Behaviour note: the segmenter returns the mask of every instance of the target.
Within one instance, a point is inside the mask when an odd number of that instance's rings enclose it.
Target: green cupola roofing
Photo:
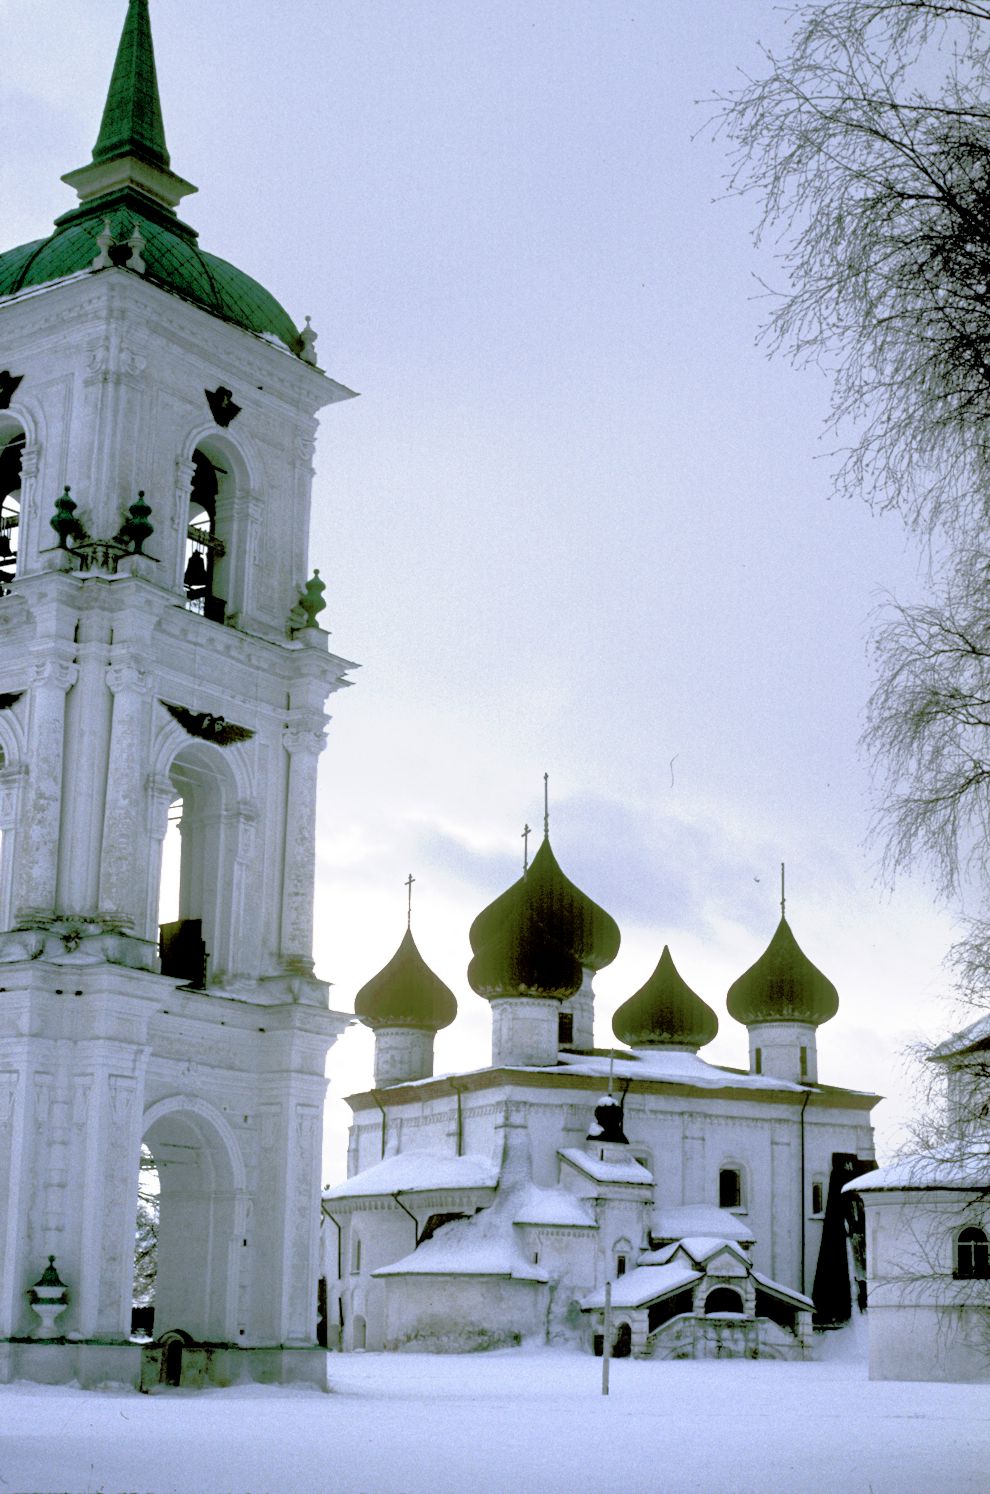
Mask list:
[[[136,270],[145,279],[254,334],[278,340],[297,355],[305,352],[300,333],[286,311],[267,290],[235,266],[198,248],[197,233],[177,217],[175,204],[197,189],[171,170],[163,125],[147,0],[130,0],[92,161],[62,178],[79,193],[79,205],[59,218],[51,235],[0,254],[0,296],[10,295],[88,270],[97,270],[99,261]],[[101,255],[100,238],[108,228],[111,238],[110,256]],[[128,246],[131,240],[139,241],[140,271]]]
[[[838,994],[834,985],[808,958],[799,947],[786,919],[783,915],[768,947],[758,960],[733,983],[728,992],[727,1005],[730,1016],[747,1025],[762,1023],[793,1022],[817,1026],[834,1017],[838,1009]]]
[[[718,1020],[715,1013],[686,983],[678,972],[670,954],[669,947],[665,944],[658,964],[647,982],[614,1013],[612,1025],[616,1037],[634,1048],[680,1048],[694,1051],[713,1040],[718,1030]]]
[[[470,929],[471,948],[477,953],[495,934],[518,902],[525,897],[538,921],[544,925],[554,940],[574,957],[581,966],[596,972],[611,963],[617,955],[621,936],[617,925],[610,915],[568,879],[557,862],[549,841],[545,837],[525,875],[512,885],[477,916]]]
[[[129,155],[137,156],[151,164],[167,169],[170,164],[165,138],[153,47],[148,0],[129,0],[128,11],[120,41],[97,141],[93,151],[93,162],[101,162]]]
[[[456,1015],[456,999],[448,987],[425,963],[408,927],[396,952],[386,966],[359,991],[355,999],[355,1014],[363,1024],[375,1030],[385,1027],[409,1028],[434,1033],[450,1024]]]

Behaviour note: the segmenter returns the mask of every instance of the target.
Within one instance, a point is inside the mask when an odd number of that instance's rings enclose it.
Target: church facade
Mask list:
[[[870,1112],[878,1097],[822,1084],[817,1073],[816,1030],[838,1010],[836,990],[802,953],[783,915],[767,951],[729,990],[729,1013],[748,1028],[751,1061],[745,1071],[709,1065],[697,1051],[716,1035],[717,1016],[682,980],[666,947],[650,981],[617,1010],[612,1027],[621,1046],[612,1052],[593,1047],[594,974],[618,952],[619,932],[611,918],[566,878],[546,837],[526,874],[474,920],[469,982],[492,1006],[492,1062],[488,1067],[449,1076],[432,1074],[433,1037],[456,1012],[453,995],[423,962],[408,929],[392,961],[358,993],[354,1011],[375,1033],[375,1088],[353,1096],[347,1180],[324,1191],[324,1245],[332,1329],[343,1348],[460,1350],[530,1341],[572,1341],[601,1352],[606,1331],[615,1352],[677,1358],[726,1353],[800,1358],[809,1352],[812,1324],[845,1321],[858,1292],[848,1270],[845,1181],[874,1166]]]
[[[93,160],[64,178],[79,197],[47,237],[0,254],[0,819],[0,1379],[227,1382],[240,1376],[325,1383],[325,1358],[316,1346],[319,1187],[325,1052],[343,1027],[311,962],[316,788],[326,696],[346,683],[347,662],[329,653],[318,574],[307,581],[309,516],[316,411],[351,394],[317,367],[312,329],[299,330],[274,298],[241,270],[206,252],[175,209],[194,188],[171,169],[163,128],[146,0],[130,0]],[[143,1348],[130,1340],[136,1197],[142,1143],[159,1169],[161,1209],[154,1343]],[[171,815],[181,820],[178,916],[159,930],[162,855]]]

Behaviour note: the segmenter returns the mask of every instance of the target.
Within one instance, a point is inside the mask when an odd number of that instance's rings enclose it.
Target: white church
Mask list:
[[[433,1075],[433,1037],[457,1012],[454,995],[424,963],[408,928],[393,958],[357,995],[354,1012],[375,1034],[374,1089],[353,1096],[347,1180],[323,1192],[330,1332],[343,1349],[463,1350],[528,1342],[572,1342],[601,1353],[608,1330],[610,1353],[676,1358],[730,1355],[800,1358],[810,1353],[813,1324],[838,1325],[862,1302],[862,1252],[855,1202],[843,1198],[842,1185],[874,1166],[870,1112],[879,1097],[821,1083],[817,1071],[816,1031],[839,1008],[836,989],[802,952],[783,914],[764,955],[730,987],[727,1010],[749,1032],[748,1068],[715,1067],[698,1054],[717,1032],[718,1016],[682,980],[665,946],[653,976],[614,1013],[615,1053],[593,1047],[594,977],[619,951],[619,930],[610,916],[565,877],[552,851],[545,822],[545,838],[525,874],[473,921],[468,982],[492,1010],[492,1064],[472,1072]]]
[[[0,1380],[226,1383],[236,1378],[326,1383],[326,1355],[316,1342],[325,1053],[344,1026],[312,964],[316,778],[328,694],[346,684],[347,661],[334,656],[317,621],[323,586],[307,559],[316,411],[351,394],[317,367],[312,329],[299,330],[270,294],[240,270],[207,252],[176,208],[195,188],[172,170],[163,127],[146,0],[130,0],[92,160],[63,178],[77,196],[45,238],[0,253],[0,1245]],[[142,1142],[159,1168],[161,1209],[154,1345],[130,1339],[138,1171]],[[159,931],[159,889],[170,816],[182,823],[178,918]]]

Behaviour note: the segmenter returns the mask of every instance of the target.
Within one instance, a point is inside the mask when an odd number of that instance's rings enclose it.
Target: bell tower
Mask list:
[[[298,329],[270,293],[234,266],[206,252],[175,209],[195,188],[172,171],[162,122],[147,0],[130,0],[92,162],[64,177],[79,197],[47,237],[0,255],[0,1379],[100,1380],[257,1378],[325,1382],[324,1357],[315,1347],[322,1114],[325,1052],[345,1025],[312,967],[316,771],[327,721],[323,704],[353,666],[329,652],[319,575],[308,576],[310,497],[317,410],[352,395],[318,368],[312,328]],[[172,1346],[142,1351],[130,1338],[136,1192],[142,1143],[159,1168],[161,1216],[154,1335]],[[50,1332],[39,1331],[37,1283],[50,1255],[67,1303]]]

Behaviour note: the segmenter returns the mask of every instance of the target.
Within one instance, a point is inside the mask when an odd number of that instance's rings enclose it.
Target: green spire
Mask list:
[[[170,161],[165,139],[155,64],[148,0],[130,0],[117,53],[98,138],[93,153],[93,162],[102,162],[134,155],[150,164],[168,169]]]

